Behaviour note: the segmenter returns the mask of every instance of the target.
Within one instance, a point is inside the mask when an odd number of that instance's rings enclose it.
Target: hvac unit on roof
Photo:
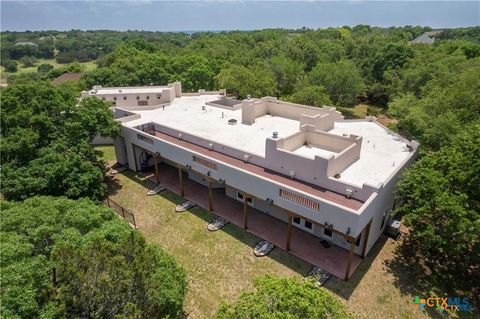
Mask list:
[[[350,198],[353,192],[352,190],[347,188],[346,190],[345,188],[345,196],[348,198]]]
[[[289,173],[290,178],[292,178],[293,179],[295,175],[295,170],[290,170]]]
[[[228,122],[229,125],[236,125],[237,124],[237,120],[235,119],[229,119]]]
[[[209,143],[208,146],[209,146],[209,150],[213,151],[214,145],[213,143]]]
[[[249,155],[247,154],[246,153],[243,157],[244,162],[247,163],[248,163],[249,159]]]
[[[274,138],[278,138],[278,132],[274,131],[272,134],[273,139]]]

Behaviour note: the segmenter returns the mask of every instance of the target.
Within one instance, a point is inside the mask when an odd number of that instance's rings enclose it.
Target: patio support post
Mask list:
[[[208,186],[209,202],[209,210],[212,211],[213,211],[212,194],[212,180],[210,177]]]
[[[156,180],[157,184],[160,184],[159,175],[159,170],[158,163],[157,159],[158,161],[158,156],[155,154],[153,155],[154,159],[154,164],[155,168]]]
[[[287,239],[286,250],[289,251],[290,249],[291,234],[292,222],[292,218],[293,218],[291,213],[289,212],[287,212],[288,216],[288,222],[287,235]]]
[[[136,147],[132,142],[131,146],[132,145],[133,154],[134,156],[135,172],[138,172],[138,166],[137,162],[139,159],[137,157]]]
[[[183,173],[181,167],[178,167],[179,180],[180,184],[180,190],[181,196],[184,196],[184,188],[183,177]]]
[[[366,249],[369,237],[370,228],[372,223],[372,218],[367,225],[366,228],[365,236],[363,244],[362,249],[361,257],[364,258],[365,256]]]
[[[345,279],[347,281],[349,279],[351,266],[352,261],[354,253],[355,244],[355,240],[348,239],[349,242],[350,240],[351,246],[349,254],[347,268],[346,266]]]
[[[243,193],[243,197],[244,207],[243,206],[244,212],[244,229],[248,229],[248,221],[247,206],[247,194],[245,193]]]

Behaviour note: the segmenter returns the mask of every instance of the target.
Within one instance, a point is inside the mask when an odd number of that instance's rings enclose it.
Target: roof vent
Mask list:
[[[213,143],[209,143],[208,146],[209,146],[209,150],[211,150],[212,151],[214,147],[214,144]]]
[[[291,170],[289,173],[290,178],[292,178],[293,179],[295,175],[295,170]]]
[[[179,132],[178,137],[181,141],[183,139],[183,135],[184,134],[180,133]]]
[[[235,119],[229,119],[228,122],[229,125],[236,125],[237,124],[237,120]]]
[[[206,106],[204,106],[206,105],[202,106],[202,111],[205,111],[206,110]]]
[[[274,138],[278,138],[278,132],[274,131],[276,132],[273,132],[272,137]]]
[[[247,163],[248,163],[249,159],[249,155],[247,154],[246,153],[243,157],[244,162]]]
[[[345,189],[345,195],[347,198],[351,198],[351,196],[353,192],[351,189]]]

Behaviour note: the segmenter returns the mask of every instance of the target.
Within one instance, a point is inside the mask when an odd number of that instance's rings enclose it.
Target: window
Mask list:
[[[360,246],[362,234],[360,234],[355,243],[355,246],[358,247]]]
[[[135,98],[138,100],[141,98],[138,96]]]
[[[381,231],[384,227],[385,222],[387,214],[388,214],[388,209],[383,212],[382,220],[380,228]]]
[[[112,103],[112,106],[116,106],[116,102],[114,100]]]
[[[113,97],[113,100],[116,101],[117,99],[117,97]]]
[[[310,199],[295,193],[282,189],[280,189],[279,194],[279,196],[297,204],[311,209],[317,211],[321,210],[320,209],[320,204]]]
[[[332,237],[333,233],[332,234],[332,230],[325,228],[324,231],[324,235],[328,237]]]
[[[237,199],[243,202],[244,198],[243,194],[241,192],[237,192]],[[247,203],[249,206],[253,206],[253,201],[252,197],[247,197]]]
[[[313,224],[309,221],[305,220],[304,223],[304,225],[306,228],[311,230],[313,228]]]
[[[125,96],[124,95],[123,100],[127,100],[127,97]]]
[[[293,220],[294,223],[300,225],[300,223],[301,219],[298,217],[294,217]]]
[[[149,96],[147,96],[146,98],[148,101],[149,97]]]
[[[148,105],[148,101],[143,100],[139,100],[138,102],[138,106],[147,106]]]

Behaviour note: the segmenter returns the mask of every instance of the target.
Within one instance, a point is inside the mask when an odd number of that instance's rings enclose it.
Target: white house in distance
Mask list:
[[[388,223],[391,212],[397,204],[394,197],[395,186],[402,171],[414,161],[419,143],[407,140],[376,122],[374,116],[363,120],[345,120],[341,113],[330,107],[319,108],[279,101],[274,97],[252,98],[240,101],[226,97],[225,91],[182,93],[181,83],[176,82],[165,86],[103,88],[97,85],[82,96],[93,96],[113,102],[115,118],[122,124],[121,136],[114,140],[117,161],[135,171],[153,171],[157,183],[168,170],[178,172],[175,181],[182,196],[203,196],[205,200],[203,206],[247,229],[262,238],[269,240],[279,247],[328,271],[338,277],[347,280],[378,239]],[[240,208],[236,213],[228,212],[215,202],[213,194],[220,194]],[[209,190],[202,195],[185,193],[186,182],[203,184]],[[268,227],[258,228],[255,221],[266,220]]]

